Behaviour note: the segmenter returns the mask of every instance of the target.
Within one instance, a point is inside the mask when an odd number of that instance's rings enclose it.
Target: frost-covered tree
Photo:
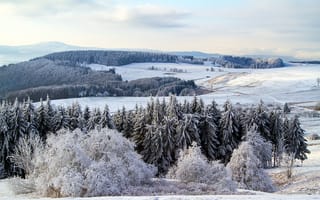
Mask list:
[[[201,147],[202,151],[206,157],[210,160],[214,160],[218,158],[220,142],[219,141],[219,129],[216,123],[214,118],[213,113],[208,110],[206,110],[204,114],[200,118],[198,127],[199,129],[200,138],[201,142]]]
[[[29,134],[34,134],[38,133],[37,127],[36,114],[35,107],[32,102],[30,98],[28,97],[27,101],[24,102],[22,110],[24,118],[27,124],[27,128],[26,132]]]
[[[123,127],[122,125],[123,129],[122,132],[125,137],[127,138],[131,138],[132,136],[132,132],[134,125],[134,114],[131,110],[127,112],[126,112],[124,117],[123,120]]]
[[[96,196],[130,194],[130,188],[143,185],[148,182],[153,176],[155,171],[153,167],[144,163],[138,154],[134,152],[133,144],[116,131],[110,129],[94,130],[86,134],[78,129],[72,132],[63,130],[56,135],[49,135],[44,150],[36,151],[33,161],[34,165],[34,169],[28,178],[29,185],[34,184],[36,192],[49,197],[75,197]]]
[[[253,126],[252,130],[248,131],[246,135],[246,140],[252,147],[253,152],[255,155],[259,160],[263,168],[267,168],[271,167],[272,163],[272,146],[271,142],[267,141],[257,132],[256,132],[254,127]]]
[[[37,120],[36,118],[37,123],[37,127],[39,134],[42,139],[45,139],[47,134],[51,129],[52,125],[51,119],[48,113],[48,106],[44,105],[44,104],[41,98],[40,103],[40,104],[36,110],[36,114]]]
[[[199,144],[201,143],[200,138],[198,126],[199,122],[199,118],[197,115],[193,114],[184,114],[182,119],[180,120],[179,121],[176,130],[176,142],[178,149],[184,149],[189,147],[192,143],[193,142],[197,142],[195,143]]]
[[[52,128],[53,132],[56,132],[61,129],[70,129],[70,118],[67,112],[64,107],[60,106],[59,106],[56,111],[54,117],[53,115],[52,124]]]
[[[166,110],[167,116],[170,116],[168,117],[173,118],[177,120],[177,121],[181,119],[182,118],[182,114],[180,108],[180,107],[177,100],[175,96],[170,96],[169,102]]]
[[[234,149],[237,148],[238,144],[239,144],[241,139],[240,128],[240,123],[236,113],[234,109],[233,108],[231,103],[227,101],[224,106],[225,112],[223,112],[220,121],[220,143],[221,145],[219,149],[221,159],[226,163],[228,162]]]
[[[119,132],[122,132],[124,129],[124,125],[126,118],[126,110],[124,106],[123,105],[121,112],[119,109],[116,114],[113,115],[113,118],[114,124],[116,128]]]
[[[271,141],[270,128],[270,121],[269,116],[263,102],[261,101],[259,105],[255,108],[250,109],[249,113],[246,114],[243,120],[244,120],[244,126],[246,126],[246,129],[249,130],[255,127],[256,131],[260,133],[266,140]]]
[[[190,104],[190,108],[192,113],[195,113],[202,114],[202,113],[204,110],[204,103],[202,99],[200,97],[199,101],[198,99],[195,95],[191,103]]]
[[[218,127],[219,125],[219,124],[221,117],[221,112],[218,108],[218,107],[217,103],[213,100],[211,103],[211,104],[208,105],[206,109],[208,114],[210,114],[210,115],[213,119],[213,120]]]
[[[104,111],[103,111],[100,122],[99,122],[102,128],[106,128],[113,129],[115,128],[115,126],[113,122],[112,118],[110,114],[108,105],[105,105]]]
[[[91,114],[91,115],[88,121],[87,130],[99,129],[101,128],[100,124],[101,118],[101,112],[99,108],[95,108]]]
[[[238,183],[239,188],[269,192],[274,192],[275,188],[271,180],[263,169],[260,161],[255,154],[252,145],[248,142],[242,142],[237,149],[235,149],[229,162],[227,166],[232,170],[232,179]]]
[[[167,177],[178,179],[184,182],[195,182],[209,184],[214,187],[218,191],[234,191],[236,188],[235,183],[231,179],[231,175],[223,164],[218,163],[218,161],[209,162],[206,158],[201,152],[200,147],[193,143],[193,145],[181,152],[180,157],[177,163],[177,165],[172,167],[168,173]]]
[[[135,121],[133,128],[132,139],[136,145],[135,148],[135,150],[139,153],[141,153],[143,151],[144,147],[144,142],[146,131],[146,124],[147,122],[145,113],[142,111],[138,113],[137,113]]]
[[[280,113],[275,111],[272,111],[270,114],[270,132],[272,145],[273,157],[273,166],[279,166],[281,161],[283,151],[284,147],[283,142],[284,138],[283,137],[283,130],[284,130],[283,126],[283,122],[280,116]]]
[[[147,163],[155,165],[158,169],[158,173],[159,175],[164,174],[166,173],[170,166],[174,161],[173,159],[174,159],[172,155],[174,155],[174,135],[170,135],[170,131],[169,134],[166,129],[161,125],[154,125],[156,124],[147,126],[147,133],[146,140],[144,144],[144,149],[142,153],[144,159]]]
[[[82,113],[80,104],[78,102],[74,102],[68,109],[69,121],[69,127],[72,131],[73,130],[77,128],[82,128],[83,125],[82,124],[81,117],[82,119]]]
[[[293,155],[292,157],[293,159],[297,159],[303,161],[308,158],[306,154],[311,152],[307,149],[307,145],[306,140],[304,137],[304,130],[300,127],[300,122],[297,115],[289,123],[289,128],[285,133],[284,138],[284,142],[285,152],[289,155]]]

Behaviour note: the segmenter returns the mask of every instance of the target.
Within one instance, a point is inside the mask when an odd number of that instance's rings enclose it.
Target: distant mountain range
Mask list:
[[[4,65],[5,64],[16,63],[29,60],[36,57],[43,56],[50,53],[64,51],[75,50],[94,49],[98,49],[96,48],[88,48],[70,45],[64,43],[58,42],[44,42],[42,43],[34,44],[30,45],[14,46],[10,46],[0,45],[0,66]]]

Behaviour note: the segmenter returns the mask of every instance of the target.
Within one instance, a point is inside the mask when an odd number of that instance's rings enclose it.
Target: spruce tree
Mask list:
[[[115,127],[115,126],[112,119],[110,114],[108,105],[105,105],[105,107],[101,117],[100,123],[102,128],[106,128],[106,127],[110,129],[114,129]]]
[[[214,160],[218,158],[219,148],[220,144],[219,139],[219,130],[211,111],[207,110],[206,110],[204,114],[200,117],[199,126],[199,131],[201,143],[201,147],[202,151],[206,157],[210,160]]]
[[[193,141],[200,145],[200,138],[198,126],[199,122],[199,116],[194,114],[184,114],[182,119],[178,121],[178,124],[176,130],[176,143],[179,149],[183,149],[187,148],[191,145]]]
[[[308,158],[306,154],[311,152],[307,149],[307,145],[306,140],[304,137],[304,130],[301,128],[300,123],[298,116],[295,116],[294,119],[289,122],[289,128],[287,132],[285,132],[284,139],[284,145],[286,153],[292,156],[293,159],[297,159],[303,161]]]
[[[220,142],[221,146],[219,148],[220,159],[225,163],[227,163],[231,157],[233,150],[237,147],[241,140],[240,127],[240,123],[236,113],[233,108],[231,102],[227,101],[224,106],[224,110],[225,110],[222,114],[219,127],[220,127]]]
[[[144,112],[143,111],[139,111],[139,113],[137,114],[133,128],[133,133],[132,138],[135,144],[136,144],[135,149],[138,153],[141,153],[143,151],[144,147],[144,142],[146,131],[147,131],[146,126],[146,116]]]
[[[279,166],[281,161],[283,150],[283,130],[284,132],[283,122],[280,116],[280,113],[275,111],[272,111],[270,114],[270,131],[272,147],[273,157],[273,165],[274,167]]]

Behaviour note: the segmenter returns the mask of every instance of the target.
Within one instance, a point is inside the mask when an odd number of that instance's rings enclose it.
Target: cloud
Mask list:
[[[191,14],[190,12],[177,10],[172,8],[161,6],[148,4],[141,5],[132,7],[122,6],[116,6],[114,10],[111,14],[107,19],[115,22],[122,23],[127,25],[138,26],[158,28],[174,28],[187,26],[185,21]]]
[[[99,7],[99,2],[94,0],[91,1],[87,0],[57,0],[53,1],[49,0],[40,0],[42,1],[36,0],[0,0],[0,6],[10,6],[12,13],[18,16],[29,17],[33,18],[34,17],[44,17],[55,16],[71,12],[90,10],[90,8],[94,8]]]

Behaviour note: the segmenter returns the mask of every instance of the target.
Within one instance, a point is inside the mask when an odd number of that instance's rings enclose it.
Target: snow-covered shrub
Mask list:
[[[208,184],[212,186],[218,191],[234,191],[236,188],[234,183],[231,179],[231,175],[230,174],[223,164],[219,163],[218,161],[208,162],[205,156],[201,152],[201,150],[194,142],[189,149],[184,150],[181,154],[176,166],[171,168],[168,173],[168,178],[174,178],[184,182],[192,182],[203,183]]]
[[[32,134],[29,136],[27,135],[21,138],[20,139],[14,150],[14,154],[10,156],[11,161],[14,163],[15,167],[19,168],[23,170],[26,176],[30,175],[34,170],[34,164],[32,160],[37,148],[37,151],[41,151],[43,148],[43,142],[39,136],[34,134]]]
[[[234,150],[230,161],[227,166],[232,170],[232,179],[238,183],[239,188],[254,190],[269,192],[275,191],[275,187],[273,185],[272,181],[263,169],[260,161],[255,154],[252,145],[248,142],[242,142],[238,148]]]
[[[272,164],[272,144],[268,141],[263,138],[258,132],[251,130],[249,132],[248,130],[246,137],[246,141],[252,146],[255,156],[259,159],[261,164],[263,168],[267,168],[271,166]]]
[[[45,196],[61,197],[68,196],[90,196],[113,195],[121,195],[130,186],[138,186],[148,182],[155,175],[155,170],[153,166],[145,164],[134,150],[133,143],[126,139],[117,131],[108,129],[96,130],[92,130],[86,134],[77,129],[72,132],[64,130],[60,131],[57,135],[50,135],[47,139],[47,143],[44,150],[36,152],[34,163],[35,168],[29,179],[34,181],[36,191]]]

